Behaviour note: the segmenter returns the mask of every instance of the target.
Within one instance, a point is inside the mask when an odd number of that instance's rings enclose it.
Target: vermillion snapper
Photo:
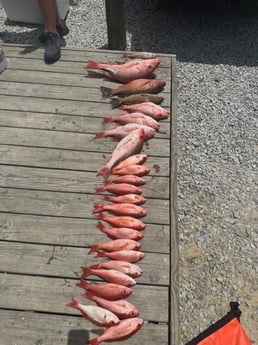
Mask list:
[[[102,222],[98,222],[97,226],[96,224],[97,229],[98,229],[108,236],[111,239],[116,239],[123,238],[132,239],[136,241],[138,241],[142,239],[144,235],[143,234],[142,232],[134,229],[123,227],[105,227],[103,223]],[[103,267],[101,268],[105,268],[107,267]]]
[[[97,203],[94,203],[94,207],[92,212],[93,214],[105,211],[118,216],[131,216],[136,218],[140,218],[146,216],[147,212],[146,210],[141,207],[140,206],[128,203],[117,203],[109,205],[105,205],[100,203],[95,202]]]
[[[108,163],[104,166],[97,172],[97,176],[101,175],[103,176],[105,180],[109,177],[111,170],[115,165],[132,155],[140,152],[143,146],[144,140],[144,130],[141,128],[133,131],[126,136],[119,142],[111,155],[111,156]]]
[[[130,262],[119,260],[108,260],[110,261],[106,261],[98,263],[90,267],[95,268],[115,269],[130,276],[134,278],[139,277],[142,275],[143,271],[140,267],[135,264],[130,263]]]
[[[129,288],[118,284],[108,283],[89,284],[89,283],[84,280],[81,280],[79,284],[78,282],[76,285],[77,286],[97,296],[98,296],[111,300],[115,300],[123,298],[126,298],[132,294],[132,289]]]
[[[136,113],[131,113],[129,114],[127,113],[114,116],[110,117],[104,117],[103,119],[103,123],[107,123],[114,122],[121,124],[135,123],[151,127],[157,130],[159,129],[160,125],[156,120],[149,116],[139,112],[134,112]]]
[[[140,318],[128,318],[130,319],[121,320],[119,324],[115,326],[110,327],[105,330],[103,334],[97,337],[90,340],[89,341],[89,345],[98,345],[103,342],[116,342],[121,340],[125,340],[129,338],[139,330],[142,326],[144,322],[144,320]]]
[[[140,112],[150,116],[157,120],[160,120],[165,119],[169,117],[169,112],[160,106],[154,103],[150,102],[143,102],[143,103],[127,105],[125,104],[121,104],[119,107],[119,109],[125,110],[129,112],[129,113],[136,112]]]
[[[127,83],[136,79],[146,78],[151,76],[154,71],[160,64],[160,59],[156,58],[152,59],[131,61],[123,64],[115,64],[101,63],[94,60],[89,60],[84,69],[92,69],[103,70],[105,75],[113,80],[118,81],[123,83]]]
[[[114,301],[110,301],[106,299],[99,297],[89,293],[87,293],[82,296],[84,297],[95,302],[99,307],[105,308],[113,313],[121,319],[126,319],[134,317],[138,317],[139,313],[138,309],[132,304],[124,299]]]
[[[154,137],[156,130],[153,128],[149,126],[144,125],[135,123],[129,123],[124,125],[118,126],[112,129],[108,130],[101,131],[96,133],[95,138],[97,139],[99,138],[110,137],[115,141],[119,141],[131,132],[136,129],[143,128],[144,130],[144,140],[149,140],[149,139]]]

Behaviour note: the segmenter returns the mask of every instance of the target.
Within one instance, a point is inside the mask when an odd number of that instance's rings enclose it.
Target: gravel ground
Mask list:
[[[178,10],[169,12],[154,11],[153,6],[154,1],[127,1],[127,41],[128,49],[139,51],[148,51],[177,54],[178,112],[179,195],[180,277],[180,314],[181,344],[184,344],[221,317],[229,310],[229,301],[239,301],[242,312],[242,324],[253,344],[257,344],[258,334],[257,324],[258,316],[257,269],[257,155],[258,73],[258,15],[226,13],[194,12]],[[80,0],[78,6],[70,7],[68,22],[71,31],[65,40],[68,47],[90,48],[103,48],[107,43],[105,13],[102,0]],[[0,9],[0,21],[1,37],[5,42],[20,43],[37,43],[37,38],[41,28],[33,26],[17,26],[7,21],[5,11]]]

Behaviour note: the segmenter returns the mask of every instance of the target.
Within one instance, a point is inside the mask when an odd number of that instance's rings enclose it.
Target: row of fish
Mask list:
[[[140,240],[144,237],[143,232],[147,225],[140,219],[146,216],[147,212],[142,206],[146,201],[141,187],[146,183],[144,176],[150,173],[150,168],[144,164],[149,156],[141,152],[145,142],[153,137],[160,128],[159,120],[168,118],[169,113],[159,105],[164,99],[157,94],[164,89],[165,82],[154,78],[153,73],[160,63],[159,58],[147,58],[128,62],[121,64],[105,64],[92,60],[84,67],[88,70],[100,70],[106,77],[123,84],[115,89],[100,87],[102,97],[111,99],[112,108],[120,108],[124,113],[111,117],[103,117],[103,123],[116,123],[116,128],[97,132],[95,139],[109,137],[118,142],[106,164],[98,170],[97,176],[103,176],[104,180],[103,185],[95,189],[96,194],[102,196],[103,202],[94,202],[92,213],[99,219],[96,228],[107,236],[109,240],[105,242],[90,245],[89,254],[94,253],[96,258],[105,258],[105,260],[89,267],[83,266],[81,279],[77,286],[85,290],[83,297],[96,303],[96,305],[83,305],[74,296],[67,306],[79,309],[83,316],[96,325],[106,328],[102,335],[89,340],[89,345],[97,345],[103,342],[110,342],[128,339],[142,327],[144,320],[139,317],[139,311],[133,304],[126,300],[133,292],[132,287],[136,285],[136,279],[142,275],[143,271],[136,263],[144,258],[145,254],[141,250]],[[96,284],[88,283],[87,278],[92,275],[100,278],[102,282]]]

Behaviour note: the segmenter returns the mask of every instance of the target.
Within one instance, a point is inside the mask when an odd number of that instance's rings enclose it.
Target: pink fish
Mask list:
[[[128,194],[120,195],[116,196],[112,196],[106,195],[102,198],[104,198],[104,200],[109,201],[115,203],[130,203],[138,205],[141,205],[145,203],[146,201],[146,199],[141,195],[130,193]]]
[[[97,215],[98,218],[108,223],[112,226],[117,227],[127,227],[132,228],[136,230],[144,230],[146,226],[146,224],[140,220],[133,217],[127,216],[115,216],[109,217],[102,213],[101,213]]]
[[[119,109],[125,110],[129,112],[129,113],[140,112],[152,117],[153,118],[159,121],[159,120],[166,119],[169,117],[169,112],[162,107],[154,103],[150,102],[142,102],[144,103],[132,104],[128,105],[124,104],[119,105]]]
[[[99,187],[96,188],[96,194],[102,193],[105,192],[109,192],[118,195],[131,194],[142,194],[142,189],[134,185],[127,183],[115,183],[113,184],[107,184],[103,186]]]
[[[132,174],[128,174],[126,175],[118,176],[113,178],[106,181],[106,184],[117,183],[126,183],[131,184],[136,186],[140,186],[145,184],[147,182],[143,178]]]
[[[110,311],[116,315],[120,319],[124,319],[136,317],[140,314],[137,308],[132,304],[124,299],[113,301],[107,300],[103,298],[96,296],[93,295],[89,293],[85,293],[87,294],[83,294],[83,297],[95,302],[98,306],[106,309]]]
[[[102,262],[91,266],[91,268],[95,268],[100,269],[100,268],[109,269],[114,269],[121,272],[126,274],[134,278],[139,277],[142,275],[143,271],[140,267],[132,263],[126,261],[118,260],[110,260],[108,261]]]
[[[130,174],[134,175],[139,176],[139,177],[144,176],[150,173],[150,168],[144,165],[133,164],[120,168],[116,167],[112,168],[111,173],[115,175],[121,175],[121,176]]]
[[[71,302],[66,305],[67,306],[77,309],[83,314],[83,316],[97,326],[106,327],[107,327],[118,324],[120,321],[118,317],[113,313],[109,310],[102,307],[98,307],[90,305],[83,305],[74,297],[73,296]]]
[[[127,261],[131,263],[134,263],[144,258],[145,254],[144,253],[140,251],[130,250],[121,250],[123,251],[111,252],[103,251],[99,251],[96,256],[96,258],[104,257],[108,257],[110,259],[114,260],[118,260]]]
[[[153,128],[149,126],[144,125],[135,123],[129,123],[124,125],[118,126],[112,129],[103,131],[97,132],[95,137],[96,139],[100,138],[109,137],[113,138],[113,140],[118,141],[122,139],[127,135],[133,131],[133,130],[141,128],[144,130],[144,141],[146,141],[154,137],[156,132],[157,131]]]
[[[117,169],[119,169],[126,166],[136,164],[144,164],[146,161],[148,157],[146,154],[140,153],[142,154],[137,154],[129,156],[127,159],[125,159],[118,164],[116,166]]]
[[[99,222],[98,223],[96,227],[101,231],[106,234],[109,238],[114,239],[124,238],[127,239],[132,239],[136,241],[137,241],[141,240],[144,236],[142,232],[130,228],[122,227],[117,228],[115,227],[108,227],[110,228],[105,227],[103,223]]]
[[[103,123],[108,123],[115,122],[120,124],[123,125],[131,123],[135,123],[151,127],[157,131],[160,127],[159,123],[156,120],[149,116],[139,112],[135,112],[129,114],[127,113],[114,116],[110,117],[104,117],[103,119]]]
[[[140,128],[133,131],[126,136],[118,143],[111,156],[107,164],[100,169],[97,173],[97,176],[101,174],[104,178],[106,180],[109,176],[112,168],[117,164],[130,156],[140,152],[142,148],[144,141],[144,129]]]
[[[111,269],[110,270],[104,269],[95,269],[88,267],[83,266],[85,267],[81,267],[83,271],[83,273],[80,279],[84,279],[91,275],[95,275],[103,279],[108,282],[125,286],[130,287],[135,285],[136,281],[131,277],[121,272]]]
[[[127,83],[136,79],[147,78],[151,76],[154,71],[160,63],[160,59],[156,58],[151,59],[132,61],[122,64],[115,64],[101,63],[94,60],[89,60],[84,69],[90,69],[103,70],[105,75],[112,79],[123,83]]]
[[[147,213],[147,211],[141,207],[140,206],[126,203],[119,203],[108,205],[106,205],[98,203],[94,203],[93,215],[95,213],[104,212],[106,211],[112,214],[119,216],[129,216],[137,218],[145,217]]]
[[[75,285],[97,296],[102,297],[109,300],[116,300],[129,297],[132,293],[132,289],[128,287],[122,285],[110,283],[88,284],[85,280],[81,280],[80,282]]]
[[[100,250],[112,251],[125,250],[138,250],[141,248],[141,244],[139,242],[129,239],[114,239],[116,240],[112,240],[102,243],[94,244],[90,245],[90,249],[89,254],[93,252],[96,252]]]
[[[137,332],[142,326],[144,322],[144,320],[140,318],[128,318],[130,319],[121,320],[119,324],[115,326],[110,327],[105,330],[103,334],[97,337],[90,340],[88,344],[91,345],[98,345],[102,342],[114,342],[128,339],[129,338]]]

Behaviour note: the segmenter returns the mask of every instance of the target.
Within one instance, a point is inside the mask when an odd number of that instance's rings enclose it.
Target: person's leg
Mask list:
[[[57,20],[59,21],[58,24],[60,23],[60,19],[59,15],[57,11],[56,1],[54,0],[37,0],[40,8],[43,19],[44,25],[44,31],[47,32],[57,33],[56,28]]]
[[[56,4],[56,0],[37,0],[43,18],[44,26],[44,32],[39,38],[42,43],[45,43],[45,63],[52,63],[56,61],[60,58],[61,54],[60,46],[59,37],[56,26],[56,22],[59,17]]]

